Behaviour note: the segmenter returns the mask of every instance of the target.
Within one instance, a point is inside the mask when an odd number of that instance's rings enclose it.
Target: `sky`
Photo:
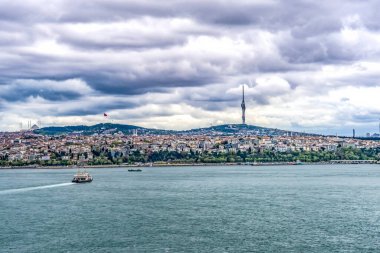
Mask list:
[[[188,129],[220,124],[241,123],[241,89],[245,85],[246,119],[247,124],[290,130],[329,134],[351,134],[353,127],[358,135],[379,132],[380,105],[380,24],[377,12],[380,8],[380,1],[361,0],[329,1],[224,0],[160,1],[136,0],[1,0],[0,5],[0,131],[12,131],[27,127],[27,121],[40,122],[42,126],[85,125],[108,122],[137,125],[143,127],[169,129]],[[104,119],[103,113],[110,116]]]

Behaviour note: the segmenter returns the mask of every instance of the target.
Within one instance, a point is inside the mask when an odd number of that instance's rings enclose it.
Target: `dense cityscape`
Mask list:
[[[0,133],[0,166],[15,166],[38,165],[46,166],[59,165],[101,165],[112,164],[139,165],[148,163],[153,164],[222,163],[254,163],[277,162],[330,162],[336,160],[380,160],[380,145],[378,141],[326,136],[288,136],[228,135],[149,135],[125,134],[120,131],[112,133],[106,133],[89,135],[71,134],[52,136],[37,134],[32,131],[25,131],[21,132]]]

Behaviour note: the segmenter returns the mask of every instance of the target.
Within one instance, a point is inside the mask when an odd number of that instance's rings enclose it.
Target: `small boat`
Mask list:
[[[79,171],[75,174],[73,179],[72,180],[73,183],[79,183],[92,182],[93,180],[92,176],[87,172],[81,172],[78,170]]]
[[[140,169],[128,169],[129,172],[142,172],[142,170]]]

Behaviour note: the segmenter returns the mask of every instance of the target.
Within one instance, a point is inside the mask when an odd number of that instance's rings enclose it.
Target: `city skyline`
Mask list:
[[[380,101],[377,97],[380,91],[379,75],[380,63],[380,31],[376,11],[380,6],[377,1],[312,3],[308,1],[249,1],[241,0],[230,2],[213,0],[188,3],[173,1],[154,3],[147,1],[96,1],[82,0],[75,3],[39,0],[23,1],[15,0],[0,7],[1,46],[0,61],[0,131],[18,130],[22,124],[42,122],[42,126],[91,125],[104,122],[102,113],[106,112],[114,123],[137,125],[142,127],[181,130],[215,125],[244,123],[241,90],[245,88],[246,124],[296,131],[325,134],[352,135],[352,129],[358,136],[379,132]]]

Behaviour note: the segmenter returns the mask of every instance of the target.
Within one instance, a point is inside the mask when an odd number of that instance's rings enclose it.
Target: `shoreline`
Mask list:
[[[114,164],[96,165],[74,166],[76,165],[66,166],[62,165],[62,166],[57,165],[53,166],[41,166],[37,165],[21,166],[12,166],[0,167],[0,170],[11,169],[68,169],[85,168],[94,169],[101,168],[105,169],[110,168],[123,168],[160,167],[187,167],[192,166],[196,167],[205,166],[213,167],[218,166],[261,166],[291,166],[314,165],[336,165],[359,164],[372,164],[379,165],[380,161],[357,161],[343,160],[341,161],[315,162],[303,162],[299,163],[285,162],[278,162],[256,163],[181,163],[176,163],[138,164],[119,164],[121,165]]]

